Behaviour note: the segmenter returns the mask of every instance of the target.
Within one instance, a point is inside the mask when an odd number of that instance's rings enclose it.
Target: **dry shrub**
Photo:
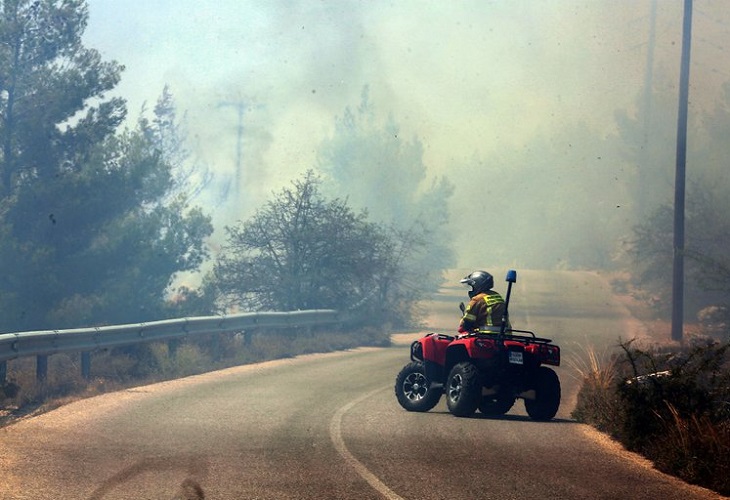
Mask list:
[[[10,364],[8,370],[8,380],[18,388],[13,400],[17,405],[37,404],[52,398],[61,398],[82,390],[87,384],[81,374],[79,355],[62,353],[48,357],[48,370],[45,380],[37,380],[36,375],[36,358],[26,358]]]
[[[197,345],[191,344],[184,344],[174,351],[174,355],[167,358],[167,362],[172,366],[167,375],[176,378],[197,374],[206,371],[206,367],[212,366],[212,361]]]
[[[607,367],[598,361],[599,357],[589,355],[586,363],[580,370],[583,382],[573,416],[580,421],[589,423],[617,438],[629,449],[639,452],[654,462],[658,468],[692,483],[698,484],[726,495],[730,493],[730,363],[728,356],[730,345],[701,339],[686,346],[640,349],[632,341],[620,343],[623,354]]]
[[[647,451],[658,469],[677,476],[687,482],[704,486],[725,495],[730,494],[730,421],[715,422],[706,415],[683,417],[677,409],[668,403],[666,404],[672,418],[659,417],[664,427],[664,434]]]

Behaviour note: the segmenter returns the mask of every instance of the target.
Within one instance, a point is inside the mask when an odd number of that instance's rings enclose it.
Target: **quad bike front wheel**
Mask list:
[[[426,377],[423,363],[415,361],[405,365],[396,377],[395,390],[396,398],[401,406],[408,411],[421,412],[426,412],[435,407],[441,396],[441,387],[433,387]]]
[[[451,370],[447,380],[446,390],[447,400],[447,407],[452,414],[459,417],[467,417],[472,415],[476,410],[479,404],[481,397],[481,376],[476,366],[470,362],[462,362],[456,364]]]
[[[545,421],[551,420],[556,414],[560,405],[561,395],[561,388],[559,379],[554,370],[544,366],[540,366],[537,370],[536,376],[534,381],[535,399],[525,399],[525,409],[532,420]]]

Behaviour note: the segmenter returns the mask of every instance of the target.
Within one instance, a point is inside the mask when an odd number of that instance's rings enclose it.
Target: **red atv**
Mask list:
[[[399,404],[408,411],[427,412],[437,405],[442,393],[446,394],[448,410],[458,417],[470,417],[477,409],[486,416],[498,416],[507,413],[518,398],[523,398],[527,414],[534,420],[546,421],[552,419],[558,411],[561,395],[560,381],[554,370],[545,365],[560,366],[560,348],[549,339],[535,337],[533,331],[506,329],[512,284],[516,282],[516,271],[510,270],[507,274],[508,289],[502,326],[499,333],[471,333],[455,337],[441,334],[430,333],[411,344],[411,362],[404,366],[396,378],[395,393]]]

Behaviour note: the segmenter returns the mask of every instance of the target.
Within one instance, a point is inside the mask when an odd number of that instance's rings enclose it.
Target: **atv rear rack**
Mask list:
[[[523,340],[529,343],[551,343],[553,339],[543,338],[537,337],[534,332],[525,330],[512,329],[508,329],[504,335],[500,335],[504,338],[519,340]],[[513,335],[507,332],[514,332],[531,335],[531,337],[524,335]]]
[[[533,343],[551,343],[552,339],[537,337],[534,332],[526,330],[508,329],[503,334],[495,332],[481,332],[477,331],[463,334],[459,337],[480,337],[478,336],[507,340],[514,340],[524,342],[528,344]],[[515,332],[521,334],[528,334],[531,336],[523,335],[515,335],[507,332]],[[438,337],[442,337],[440,333]]]

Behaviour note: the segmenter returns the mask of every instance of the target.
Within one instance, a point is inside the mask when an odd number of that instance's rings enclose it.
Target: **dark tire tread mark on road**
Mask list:
[[[171,457],[158,457],[141,460],[119,472],[105,481],[89,496],[87,500],[100,500],[119,486],[143,473],[154,471],[184,470],[188,477],[181,483],[179,492],[172,498],[183,500],[201,500],[205,498],[202,488],[192,477],[198,477],[205,474],[208,464],[196,456],[185,455]]]

